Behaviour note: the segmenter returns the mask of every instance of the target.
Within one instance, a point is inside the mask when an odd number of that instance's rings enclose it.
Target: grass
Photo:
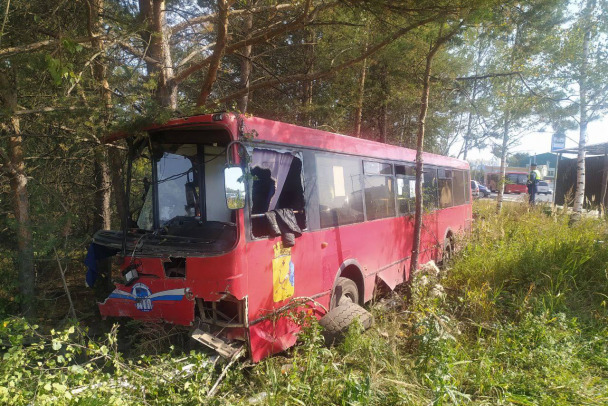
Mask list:
[[[0,366],[0,402],[16,404],[118,404],[315,405],[385,405],[389,404],[434,405],[461,404],[486,405],[608,405],[608,225],[598,219],[585,219],[571,226],[566,215],[550,214],[518,204],[506,205],[501,216],[495,214],[493,204],[476,202],[474,228],[440,280],[424,274],[414,278],[413,304],[407,308],[399,291],[370,306],[377,323],[362,335],[355,325],[340,345],[327,349],[323,344],[318,323],[305,319],[300,344],[286,353],[265,360],[255,365],[241,364],[229,369],[214,398],[206,395],[222,371],[223,363],[214,363],[203,352],[186,353],[170,348],[153,355],[124,357],[118,350],[114,333],[103,342],[91,342],[75,328],[44,337],[18,319],[7,319],[0,327],[0,339],[14,343],[4,351],[4,359]],[[34,345],[20,346],[28,337],[38,339]],[[442,285],[446,294],[437,294],[436,284]]]

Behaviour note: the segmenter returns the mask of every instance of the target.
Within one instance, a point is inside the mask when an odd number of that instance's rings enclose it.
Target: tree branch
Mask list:
[[[5,57],[13,55],[18,54],[34,51],[47,47],[60,44],[62,39],[51,39],[29,44],[11,47],[0,49],[0,57]],[[104,39],[106,36],[96,36],[92,37],[88,36],[89,37],[81,37],[72,39],[70,38],[63,38],[65,39],[69,39],[69,41],[82,44],[88,44],[91,40],[96,39]]]
[[[217,37],[213,52],[209,59],[210,59],[210,64],[196,104],[197,107],[205,104],[208,97],[211,92],[212,87],[217,78],[217,72],[226,47],[228,30],[228,11],[233,1],[221,0],[217,1],[219,10],[218,15],[218,21],[216,22],[217,32]]]
[[[168,28],[168,35],[171,36],[190,27],[213,21],[218,17],[216,13],[196,17],[180,23]],[[249,13],[256,13],[266,11],[276,11],[287,10],[296,8],[299,4],[295,3],[284,4],[280,4],[272,6],[267,6],[255,7],[248,9],[242,9],[230,11],[229,16],[236,16]]]
[[[497,77],[501,77],[517,75],[519,76],[521,75],[521,71],[515,71],[511,72],[491,73],[490,73],[482,75],[478,75],[463,77],[458,77],[453,80],[461,81],[478,80],[492,78]]]
[[[224,103],[234,99],[240,97],[247,92],[251,92],[257,90],[282,84],[290,83],[307,80],[316,80],[331,76],[337,72],[349,67],[380,51],[388,45],[409,32],[434,20],[439,17],[436,15],[414,23],[397,31],[384,40],[368,48],[368,50],[357,57],[324,71],[305,74],[298,74],[286,77],[264,81],[253,84],[247,89],[241,89],[217,101],[217,103]]]
[[[124,51],[128,52],[134,56],[141,59],[147,63],[152,64],[156,66],[160,69],[163,68],[161,62],[145,54],[143,54],[138,50],[126,42],[122,41],[118,41],[117,43]]]
[[[11,113],[18,116],[22,115],[35,114],[51,112],[62,111],[72,111],[79,110],[87,108],[83,106],[69,106],[67,107],[45,107],[37,109],[31,109],[17,110]]]
[[[339,4],[339,1],[325,4],[319,6],[309,13],[304,13],[292,22],[285,24],[281,22],[263,30],[258,34],[237,42],[225,48],[225,55],[232,54],[239,49],[249,45],[255,45],[269,40],[282,34],[296,30],[305,26],[307,21],[314,19],[317,14],[322,11],[335,6]],[[178,72],[174,78],[175,83],[179,84],[186,79],[192,74],[210,64],[212,56],[203,59]]]

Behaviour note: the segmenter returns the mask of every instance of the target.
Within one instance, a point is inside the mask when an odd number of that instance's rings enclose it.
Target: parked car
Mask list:
[[[479,184],[477,181],[473,180],[471,180],[471,185],[472,195],[474,198],[479,197]]]
[[[538,185],[537,186],[537,193],[539,194],[543,194],[547,195],[548,194],[552,194],[552,189],[550,188],[548,183],[544,181],[539,181]]]
[[[488,187],[480,183],[478,183],[479,192],[479,196],[488,197],[490,196],[491,192]]]

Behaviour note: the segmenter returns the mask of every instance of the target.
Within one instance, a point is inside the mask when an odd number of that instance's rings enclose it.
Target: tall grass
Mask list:
[[[14,344],[4,352],[4,363],[0,365],[0,401],[14,403],[147,404],[288,405],[445,405],[449,404],[504,405],[608,405],[608,243],[608,225],[592,218],[570,226],[566,216],[520,205],[505,206],[502,215],[495,215],[493,205],[476,203],[474,231],[461,241],[462,248],[441,278],[420,274],[414,278],[413,303],[406,307],[403,294],[396,292],[370,306],[377,324],[363,334],[355,324],[340,345],[326,349],[317,322],[304,318],[300,344],[287,352],[253,365],[245,363],[229,370],[215,397],[205,396],[224,368],[201,353],[182,354],[176,349],[153,355],[127,359],[117,351],[115,336],[110,336],[105,343],[96,343],[77,335],[78,329],[38,338],[37,345],[21,346],[24,335],[38,335],[15,320],[0,325],[0,339]]]

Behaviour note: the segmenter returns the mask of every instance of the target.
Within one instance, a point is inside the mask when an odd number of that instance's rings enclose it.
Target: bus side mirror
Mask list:
[[[225,183],[225,191],[227,206],[231,210],[244,208],[245,204],[245,189],[244,176],[242,168],[234,166],[236,167],[228,167],[224,169]]]

